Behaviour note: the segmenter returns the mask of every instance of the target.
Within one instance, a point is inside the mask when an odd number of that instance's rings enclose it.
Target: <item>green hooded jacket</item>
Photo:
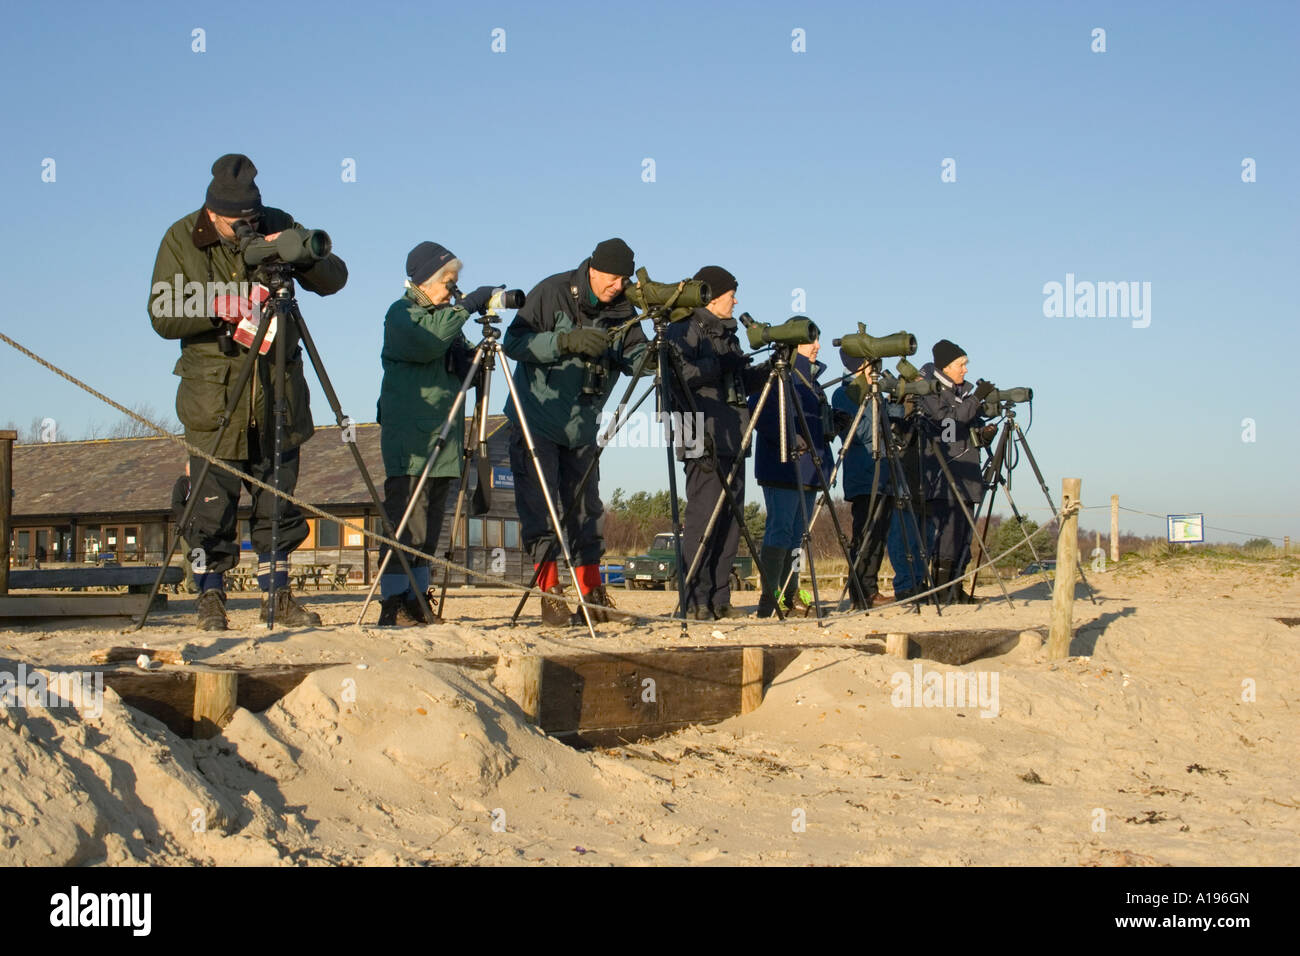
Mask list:
[[[274,439],[271,373],[275,349],[256,359],[253,379],[245,389],[218,448],[212,448],[220,420],[248,350],[240,348],[235,356],[223,354],[218,343],[223,322],[210,315],[213,294],[247,295],[252,281],[235,243],[222,240],[204,208],[172,224],[164,236],[156,258],[149,302],[150,321],[161,337],[181,340],[181,355],[172,372],[180,377],[175,410],[185,429],[186,440],[226,460],[246,460],[271,451]],[[282,448],[294,449],[312,436],[313,425],[297,329],[286,332],[288,420]],[[347,282],[347,270],[343,261],[333,254],[294,274],[295,284],[323,296],[337,292]],[[299,225],[283,210],[264,207],[259,232],[265,236]],[[248,430],[256,424],[262,449],[249,450]]]
[[[465,309],[450,305],[434,306],[420,290],[409,287],[405,295],[390,306],[385,317],[381,358],[384,372],[379,403],[382,451],[387,477],[421,474],[446,420],[462,381],[447,368],[447,352],[458,342],[469,347],[461,332],[470,315]],[[445,445],[430,471],[430,478],[457,477],[460,473],[463,447],[464,413],[456,415]]]

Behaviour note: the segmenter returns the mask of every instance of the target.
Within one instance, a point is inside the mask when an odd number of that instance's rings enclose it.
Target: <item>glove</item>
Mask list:
[[[472,314],[477,313],[482,314],[486,309],[490,299],[495,292],[504,290],[505,286],[481,286],[458,299],[457,305],[465,309]]]
[[[997,436],[998,428],[996,425],[988,425],[979,429],[980,444],[984,446],[990,446],[993,440]]]
[[[996,389],[993,383],[980,379],[977,383],[974,394],[975,398],[981,402],[992,392]]]
[[[589,357],[597,357],[606,351],[610,344],[610,338],[608,333],[605,329],[590,327],[579,327],[566,332],[557,333],[557,345],[562,353],[585,355]]]
[[[745,366],[747,357],[742,354],[737,352],[728,351],[720,354],[718,358],[721,371],[725,373],[734,373],[739,371]]]

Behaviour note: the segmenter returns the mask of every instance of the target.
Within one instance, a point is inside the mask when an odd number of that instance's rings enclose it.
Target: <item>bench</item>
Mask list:
[[[115,588],[125,586],[129,594],[147,594],[152,586],[160,566],[113,566],[86,568],[73,567],[33,570],[10,570],[10,589],[27,589],[50,590],[61,588]],[[184,580],[184,570],[177,566],[169,566],[163,573],[163,585],[176,585]],[[161,591],[155,599],[155,607],[166,606],[166,594]]]

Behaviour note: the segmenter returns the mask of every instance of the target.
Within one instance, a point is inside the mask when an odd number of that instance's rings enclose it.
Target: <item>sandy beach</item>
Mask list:
[[[603,624],[594,643],[583,629],[543,629],[533,604],[517,628],[507,623],[517,597],[498,591],[451,592],[444,625],[398,630],[354,625],[362,597],[356,592],[304,596],[326,621],[320,628],[268,632],[257,623],[258,597],[231,595],[231,631],[212,635],[193,628],[193,599],[181,594],[140,633],[123,633],[123,620],[48,623],[0,630],[0,667],[90,667],[98,650],[123,644],[181,651],[190,664],[227,667],[330,661],[262,713],[241,710],[210,740],[183,739],[105,689],[102,714],[36,704],[7,708],[0,723],[0,826],[9,863],[39,865],[621,864],[1224,865],[1293,864],[1300,856],[1300,630],[1277,619],[1300,618],[1298,559],[1249,560],[1189,554],[1160,560],[1135,558],[1090,576],[1097,604],[1078,591],[1070,659],[1046,661],[1049,588],[1017,578],[1011,608],[993,585],[979,588],[984,604],[911,614],[898,609],[815,621],[692,623],[686,640],[671,621]],[[462,667],[429,659],[650,650],[682,645],[812,644],[776,675],[757,711],[636,744],[579,750],[539,732],[512,698],[519,690],[507,665]],[[883,654],[885,633],[993,628],[1035,632],[959,667]],[[672,594],[615,591],[620,606],[662,615],[672,609]],[[973,699],[953,700],[954,672],[968,676]]]

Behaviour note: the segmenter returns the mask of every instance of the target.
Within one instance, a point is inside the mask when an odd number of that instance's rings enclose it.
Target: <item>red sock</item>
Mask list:
[[[588,564],[577,567],[577,577],[582,594],[586,594],[595,588],[601,585],[600,569],[598,564]]]
[[[540,568],[537,581],[537,587],[543,590],[549,590],[558,583],[558,574],[556,562],[552,561],[548,561],[539,566],[535,564],[535,569]]]

